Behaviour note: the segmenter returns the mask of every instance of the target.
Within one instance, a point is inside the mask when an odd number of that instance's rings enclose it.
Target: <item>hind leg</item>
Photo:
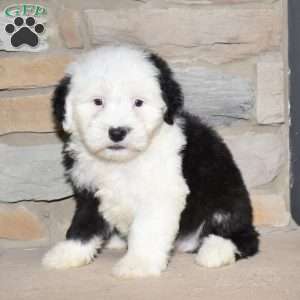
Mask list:
[[[239,222],[239,218],[233,217],[227,213],[225,217],[221,217],[221,214],[214,214],[213,218],[207,222],[207,225],[202,239],[201,240],[200,247],[196,256],[196,261],[199,265],[212,268],[213,267],[220,267],[234,263],[236,260],[254,255],[258,252],[258,234],[252,225]]]
[[[229,239],[224,238],[217,235],[211,234],[204,238],[196,256],[196,262],[202,266],[211,268],[215,267],[219,267],[231,264],[235,262],[236,258],[236,254],[238,254],[238,250],[235,244]]]

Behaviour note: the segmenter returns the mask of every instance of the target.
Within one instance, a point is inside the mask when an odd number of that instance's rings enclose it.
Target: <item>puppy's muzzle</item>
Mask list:
[[[121,142],[119,141],[125,140],[124,139],[131,129],[128,127],[110,127],[108,131],[108,134],[110,138],[113,142]]]

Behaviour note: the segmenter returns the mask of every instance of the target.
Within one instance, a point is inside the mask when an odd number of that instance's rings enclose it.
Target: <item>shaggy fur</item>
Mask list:
[[[59,269],[83,265],[92,261],[98,249],[106,245],[119,248],[127,244],[127,253],[114,268],[114,274],[124,277],[138,277],[158,275],[166,268],[172,249],[187,252],[197,252],[196,263],[206,267],[218,267],[232,263],[236,260],[254,255],[258,250],[258,235],[252,224],[252,211],[248,193],[239,170],[236,165],[229,150],[215,131],[202,123],[200,119],[183,111],[183,96],[180,88],[166,62],[155,54],[128,46],[113,46],[96,49],[70,66],[65,77],[58,84],[53,97],[53,110],[58,129],[64,141],[63,159],[67,177],[74,190],[76,209],[71,225],[67,233],[67,241],[60,243],[47,253],[43,261],[45,266]]]

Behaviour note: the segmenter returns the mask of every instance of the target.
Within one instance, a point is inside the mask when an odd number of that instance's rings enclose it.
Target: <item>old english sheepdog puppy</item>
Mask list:
[[[71,225],[66,234],[66,241],[60,242],[45,255],[42,263],[47,267],[59,269],[82,266],[91,262],[102,247],[127,247],[126,255],[114,266],[113,274],[124,277],[140,277],[158,275],[166,269],[172,250],[196,253],[195,259],[198,264],[205,267],[218,267],[231,264],[237,260],[254,255],[258,250],[258,235],[252,224],[252,210],[248,193],[239,170],[236,165],[229,150],[215,131],[202,123],[200,119],[183,111],[183,94],[167,63],[157,55],[132,46],[105,46],[86,54],[68,68],[65,76],[58,85],[53,96],[54,115],[65,142],[63,154],[67,177],[74,190],[76,209]]]

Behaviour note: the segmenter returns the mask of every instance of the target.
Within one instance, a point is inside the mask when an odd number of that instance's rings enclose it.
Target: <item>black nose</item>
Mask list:
[[[111,127],[108,132],[109,134],[110,139],[114,142],[119,142],[123,140],[129,131],[129,128],[127,127]]]

